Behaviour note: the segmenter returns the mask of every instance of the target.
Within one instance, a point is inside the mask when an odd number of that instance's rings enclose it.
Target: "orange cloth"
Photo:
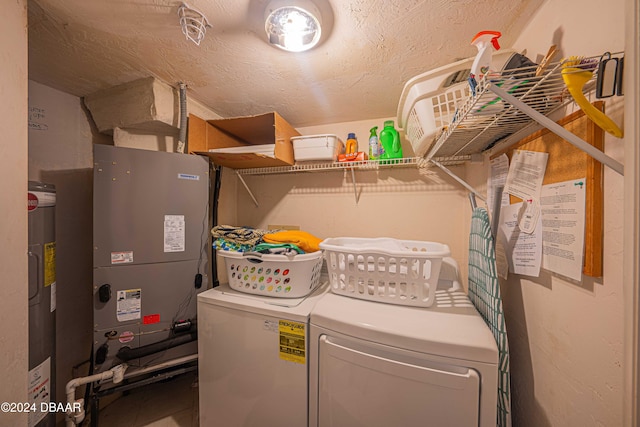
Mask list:
[[[323,240],[307,232],[298,230],[286,230],[263,235],[263,240],[268,243],[290,243],[295,245],[306,252],[315,252],[320,250],[319,243]]]

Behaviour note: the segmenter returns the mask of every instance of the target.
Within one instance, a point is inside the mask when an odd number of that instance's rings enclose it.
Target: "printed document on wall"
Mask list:
[[[541,199],[540,203],[541,207],[543,238],[543,268],[572,279],[579,281],[582,277],[585,219],[586,179],[579,179],[564,182],[546,185],[542,187]]]
[[[498,238],[504,250],[508,263],[510,273],[538,277],[541,265],[542,245],[542,234],[541,217],[538,215],[538,223],[532,233],[526,233],[520,230],[519,224],[523,209],[523,203],[518,203],[505,206],[501,208],[500,223],[498,234]]]
[[[513,154],[506,181],[506,186],[504,191],[517,197],[525,201],[532,200],[536,201],[539,200],[542,184],[546,168],[549,153],[518,150]]]

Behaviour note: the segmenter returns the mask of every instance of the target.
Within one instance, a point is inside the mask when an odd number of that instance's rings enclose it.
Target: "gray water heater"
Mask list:
[[[209,206],[209,159],[200,156],[100,145],[94,145],[93,260],[93,304],[94,360],[98,372],[124,362],[131,368],[152,366],[174,358],[197,354],[196,295],[208,288]]]
[[[54,185],[29,181],[28,186],[28,271],[29,319],[29,356],[28,399],[38,410],[29,412],[28,425],[42,427],[55,426],[55,412],[39,411],[44,403],[55,402],[56,345],[56,254],[55,221],[56,191]]]

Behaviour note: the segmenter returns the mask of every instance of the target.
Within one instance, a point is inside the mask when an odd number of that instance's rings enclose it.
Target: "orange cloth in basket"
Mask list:
[[[307,232],[299,230],[286,230],[273,233],[266,234],[263,236],[263,240],[268,243],[290,243],[297,246],[306,252],[315,252],[320,250],[319,243],[323,240]]]

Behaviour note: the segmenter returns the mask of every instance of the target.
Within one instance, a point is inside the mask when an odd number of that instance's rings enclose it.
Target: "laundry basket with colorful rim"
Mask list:
[[[374,301],[402,305],[428,307],[433,304],[443,258],[450,255],[449,247],[445,244],[434,242],[399,240],[391,238],[358,238],[343,237],[339,238],[329,238],[320,243],[320,248],[324,250],[328,268],[331,291],[337,294]]]
[[[218,255],[222,256],[225,260],[229,285],[233,289],[247,293],[282,298],[296,298],[308,295],[319,285],[323,259],[321,251],[291,256],[250,252],[218,251]]]

